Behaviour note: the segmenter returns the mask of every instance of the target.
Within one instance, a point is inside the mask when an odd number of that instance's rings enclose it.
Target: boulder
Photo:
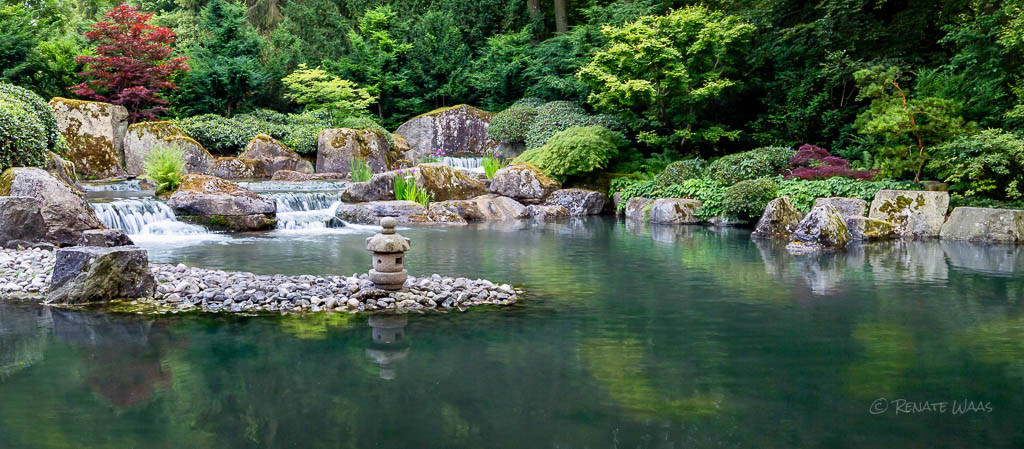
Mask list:
[[[941,230],[948,209],[949,197],[948,192],[922,191],[879,190],[876,194],[870,208],[869,218],[890,222],[895,225],[897,235],[902,237],[919,238],[937,237]]]
[[[158,145],[166,145],[176,147],[183,152],[186,172],[192,174],[209,174],[213,169],[215,158],[198,142],[186,135],[180,128],[168,121],[138,122],[129,126],[124,141],[125,167],[128,174],[137,176],[144,173],[145,157]]]
[[[23,196],[1,196],[0,201],[0,246],[5,246],[10,242],[14,241],[35,243],[43,240],[47,232],[47,228],[41,211],[42,203],[38,198]]]
[[[627,220],[642,221],[647,221],[649,218],[649,212],[654,200],[647,198],[639,197],[629,198],[624,207],[624,215]]]
[[[414,166],[415,161],[407,159],[408,155],[411,154],[411,146],[406,138],[397,134],[391,134],[392,140],[394,144],[391,149],[391,154],[397,156],[398,160],[394,161],[390,166],[394,169],[407,168]]]
[[[846,217],[847,225],[850,231],[852,240],[863,241],[886,240],[896,238],[895,226],[891,223],[862,216]]]
[[[427,215],[432,222],[457,225],[465,225],[469,222],[482,220],[484,216],[481,212],[476,201],[472,200],[447,200],[449,201],[436,202],[430,203]]]
[[[58,127],[68,144],[70,150],[68,157],[75,166],[77,173],[88,178],[99,179],[124,175],[122,164],[124,139],[128,126],[128,110],[123,106],[98,102],[77,100],[55,97],[49,103],[57,122]]]
[[[828,204],[834,206],[841,214],[845,218],[860,216],[864,216],[867,210],[867,201],[857,198],[835,197],[829,198],[817,198],[814,204],[814,207]]]
[[[840,211],[830,204],[814,207],[802,220],[793,233],[791,242],[785,248],[793,253],[812,253],[822,251],[833,251],[843,249],[851,241],[851,236],[845,220]]]
[[[70,246],[78,244],[84,230],[102,228],[91,207],[80,194],[68,185],[42,169],[34,168],[10,168],[0,175],[0,196],[16,196],[37,198],[41,203],[41,212],[46,228],[44,241],[61,246]]]
[[[965,207],[956,207],[940,230],[940,238],[947,240],[963,240],[981,242],[1004,243],[1024,243],[1024,210],[991,209],[987,208]]]
[[[411,169],[417,185],[430,193],[432,200],[437,201],[458,200],[469,199],[486,193],[487,189],[484,184],[471,178],[447,165],[436,163],[426,163]]]
[[[498,147],[498,143],[490,138],[487,131],[490,121],[494,114],[466,105],[459,105],[432,111],[414,118],[401,125],[395,133],[404,137],[407,141],[410,149],[403,154],[408,161],[419,161],[423,156],[439,151],[447,155],[464,154],[483,155]]]
[[[554,220],[568,218],[570,217],[569,210],[560,205],[529,205],[527,208],[528,213],[531,218],[542,220]]]
[[[186,175],[179,188],[170,198],[168,204],[175,212],[179,219],[204,225],[215,230],[242,231],[255,231],[273,229],[276,225],[276,201],[256,194],[233,183],[216,177],[203,175]]]
[[[274,181],[291,182],[323,181],[332,180],[342,180],[347,179],[348,175],[340,173],[302,173],[290,170],[279,170],[274,172],[271,179]]]
[[[538,168],[531,164],[522,162],[500,169],[494,174],[490,187],[490,191],[499,195],[513,198],[523,202],[538,204],[555,191],[562,187],[558,181],[549,177]]]
[[[427,209],[418,203],[411,201],[376,201],[367,203],[349,204],[341,204],[337,209],[335,217],[348,223],[378,225],[382,217],[393,217],[400,223],[426,223],[430,221],[427,215]]]
[[[394,177],[397,176],[397,171],[374,174],[369,181],[359,182],[349,184],[341,193],[341,199],[345,202],[365,202],[395,200],[394,183]]]
[[[134,242],[126,235],[124,231],[117,229],[102,229],[100,230],[88,230],[83,232],[82,239],[79,246],[104,247],[134,246]]]
[[[483,195],[472,199],[476,204],[478,209],[484,220],[491,221],[503,221],[521,219],[529,217],[529,212],[525,206],[511,198],[490,194],[492,195]]]
[[[570,216],[577,217],[600,214],[603,210],[607,199],[603,193],[585,189],[573,188],[557,190],[551,193],[546,200],[544,204],[553,205],[559,205],[565,207],[569,212]]]
[[[780,197],[769,202],[765,209],[752,234],[752,237],[762,238],[789,239],[803,218],[802,212],[795,208],[788,197]]]
[[[105,247],[89,247],[79,246],[58,250],[46,303],[69,304],[83,304],[125,299],[148,298],[154,296],[156,284],[150,268],[147,250],[133,246]]]
[[[356,130],[344,128],[323,130],[318,136],[316,172],[331,172],[348,174],[351,172],[350,161],[356,157],[363,158],[374,173],[380,173],[388,170],[388,157],[390,150],[390,146],[385,136],[378,131],[367,129]]]
[[[651,223],[660,224],[697,224],[702,221],[695,216],[695,212],[702,207],[702,202],[698,200],[675,198],[662,198],[654,201],[651,205],[649,219]]]
[[[304,159],[297,153],[282,143],[265,134],[259,134],[250,141],[243,153],[238,158],[258,160],[263,162],[266,173],[272,175],[281,170],[287,170],[307,174],[315,172],[312,164]]]
[[[267,178],[268,176],[262,161],[238,157],[222,157],[216,159],[212,172],[213,176],[225,179],[258,179]]]

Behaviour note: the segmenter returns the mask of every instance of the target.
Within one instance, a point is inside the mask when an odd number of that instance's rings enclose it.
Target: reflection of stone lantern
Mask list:
[[[408,344],[405,340],[405,328],[408,322],[407,318],[403,315],[374,315],[369,318],[369,324],[372,328],[372,345],[366,349],[366,354],[380,366],[380,378],[390,380],[395,378],[395,366],[396,362],[405,358],[409,352]]]
[[[375,284],[378,288],[386,290],[400,290],[408,277],[408,273],[404,268],[404,252],[410,249],[410,240],[396,233],[397,221],[391,217],[381,219],[382,232],[366,239],[366,250],[373,252],[372,264],[374,268],[369,271],[369,280]]]

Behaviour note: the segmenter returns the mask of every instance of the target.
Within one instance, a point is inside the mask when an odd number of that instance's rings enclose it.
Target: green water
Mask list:
[[[917,448],[1024,447],[1024,314],[1024,249],[931,242],[901,242],[852,249],[841,255],[794,259],[773,245],[752,242],[745,230],[631,226],[605,218],[562,224],[402,230],[413,242],[409,271],[481,277],[523,285],[531,295],[517,307],[408,317],[407,325],[385,320],[372,329],[366,316],[322,315],[280,317],[184,316],[153,319],[0,304],[0,448],[632,448]],[[153,261],[270,273],[350,274],[368,269],[368,257],[361,247],[370,230],[355,228],[331,234],[279,234],[188,242],[147,242]],[[910,410],[898,400],[947,404],[946,412]],[[985,404],[981,411],[953,413],[953,401]],[[881,397],[887,408],[877,415],[869,408]]]

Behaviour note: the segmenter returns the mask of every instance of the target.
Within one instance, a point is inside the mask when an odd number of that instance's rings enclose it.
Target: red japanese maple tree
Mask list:
[[[160,91],[177,88],[170,80],[174,73],[189,70],[186,57],[171,57],[176,36],[169,28],[155,26],[147,24],[153,15],[140,11],[136,7],[123,4],[104,14],[104,20],[96,23],[85,35],[88,40],[96,45],[95,56],[77,56],[76,62],[89,65],[87,70],[79,74],[90,81],[71,87],[74,93],[83,97],[125,106],[129,111],[131,123],[141,119],[153,119],[157,113],[166,110],[167,101],[159,96]]]

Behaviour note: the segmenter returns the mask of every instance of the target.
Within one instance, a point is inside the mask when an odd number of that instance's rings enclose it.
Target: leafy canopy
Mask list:
[[[285,98],[292,101],[303,105],[310,110],[326,109],[341,116],[350,116],[363,114],[368,106],[374,102],[375,98],[368,93],[366,89],[360,88],[351,81],[341,79],[328,73],[321,68],[309,69],[303,63],[299,69],[282,79],[285,89]]]
[[[579,77],[593,88],[588,100],[599,110],[615,115],[640,134],[638,139],[652,145],[665,148],[680,148],[692,140],[714,143],[722,139],[736,139],[739,133],[713,121],[705,114],[713,101],[739,82],[729,77],[741,60],[741,52],[756,28],[737,17],[699,6],[677,9],[664,16],[646,16],[622,26],[604,28],[603,32],[608,39],[608,46],[594,54],[589,63],[580,70]]]

